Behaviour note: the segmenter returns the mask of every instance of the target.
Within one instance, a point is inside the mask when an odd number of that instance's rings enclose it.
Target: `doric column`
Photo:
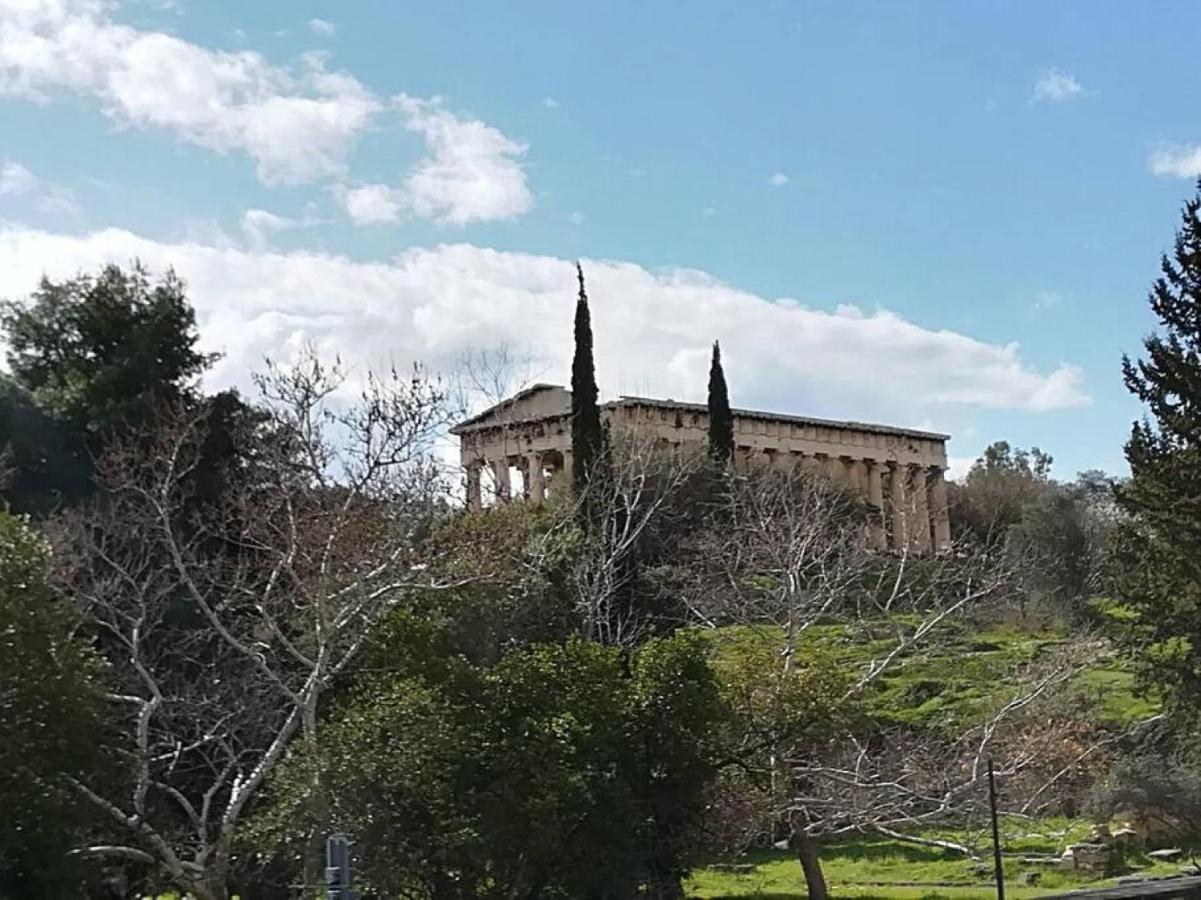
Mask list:
[[[884,525],[884,504],[882,470],[882,466],[878,461],[869,460],[865,462],[867,469],[867,496],[872,509],[868,528],[869,544],[873,549],[882,550],[887,549],[887,540]]]
[[[849,482],[854,489],[866,495],[868,491],[868,482],[867,465],[866,460],[847,457],[842,458]]]
[[[926,469],[916,466],[909,469],[912,480],[912,516],[910,524],[911,549],[919,553],[928,553],[931,548],[931,526],[927,490]]]
[[[891,549],[898,550],[905,550],[908,546],[908,530],[906,526],[907,493],[906,476],[906,468],[898,463],[893,463],[890,467],[890,511],[892,531]]]
[[[569,449],[562,452],[562,465],[560,471],[555,474],[555,479],[557,483],[556,491],[559,495],[566,496],[570,495],[573,485],[573,458]]]
[[[491,462],[494,475],[496,496],[498,503],[505,503],[511,500],[511,491],[509,473],[509,465],[507,457]]]
[[[529,500],[536,503],[541,502],[545,496],[545,489],[543,473],[543,464],[541,452],[536,451],[528,454],[526,462],[527,467],[526,474],[526,493]]]
[[[808,475],[813,476],[821,472],[822,468],[821,460],[814,455],[806,454],[801,454],[800,465],[802,471]]]
[[[839,483],[845,483],[846,479],[846,470],[841,458],[837,456],[831,456],[827,455],[825,460],[826,474],[833,480]]]
[[[951,538],[949,520],[948,495],[943,469],[934,466],[931,470],[930,496],[929,495],[935,551],[941,552],[951,549]]]
[[[466,501],[467,509],[471,512],[479,512],[482,508],[481,485],[481,463],[477,461],[466,464]]]

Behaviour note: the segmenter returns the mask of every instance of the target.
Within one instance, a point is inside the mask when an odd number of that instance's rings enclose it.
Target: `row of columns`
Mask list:
[[[837,483],[849,484],[865,496],[874,510],[867,532],[867,541],[876,549],[923,553],[948,550],[951,545],[947,491],[943,468],[819,453],[811,455],[802,455],[794,451],[769,449],[764,451],[768,466],[788,471],[797,466],[811,473],[822,473]],[[758,452],[747,447],[739,450],[739,456],[750,464]]]
[[[947,493],[943,470],[937,467],[910,466],[867,461],[867,497],[875,512],[869,528],[869,541],[878,549],[910,550],[921,553],[948,550],[951,543]],[[888,495],[883,494],[885,478],[888,484]]]
[[[837,483],[847,483],[866,496],[874,511],[867,532],[868,544],[877,549],[907,550],[920,553],[948,550],[951,545],[947,491],[943,468],[819,453],[801,456],[793,451],[765,450],[769,466],[789,470],[797,465],[812,473],[822,473]],[[756,452],[749,448],[741,448],[740,455],[749,462]]]
[[[522,471],[524,483],[523,495],[525,499],[539,502],[546,498],[548,486],[553,493],[556,484],[570,480],[571,465],[569,454],[553,453],[544,454],[541,450],[522,455],[505,457],[492,460],[478,460],[467,465],[467,505],[469,510],[477,512],[483,508],[482,473],[485,466],[491,470],[496,502],[501,503],[509,502],[512,498],[510,468],[515,466]],[[549,467],[550,471],[549,486],[546,471]]]
[[[946,484],[942,468],[817,454],[800,460],[809,471],[823,471],[836,482],[848,482],[864,494],[875,511],[869,524],[867,538],[870,545],[877,549],[909,550],[920,553],[947,550],[951,545]],[[512,499],[510,467],[517,466],[524,474],[524,498],[538,502],[546,497],[548,485],[546,469],[551,469],[550,488],[570,480],[570,453],[535,451],[491,460],[478,460],[467,465],[467,507],[478,512],[483,506],[481,476],[484,465],[491,469],[496,501],[504,504]],[[782,458],[793,455],[772,453]]]

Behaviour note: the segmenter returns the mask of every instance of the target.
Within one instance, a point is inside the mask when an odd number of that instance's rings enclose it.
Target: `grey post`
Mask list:
[[[327,838],[326,896],[328,900],[355,900],[356,896],[351,889],[351,875],[349,851],[349,842],[343,835],[331,835]]]

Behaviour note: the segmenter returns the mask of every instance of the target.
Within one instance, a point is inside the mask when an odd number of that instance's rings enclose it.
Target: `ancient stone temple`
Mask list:
[[[920,553],[948,549],[950,540],[945,479],[947,435],[903,428],[734,409],[736,455],[741,462],[820,471],[860,492],[880,513],[868,537],[878,549],[908,550]],[[467,497],[469,508],[480,509],[485,500],[506,503],[518,495],[535,502],[571,484],[570,392],[560,385],[536,384],[450,429],[460,440],[462,462],[467,473]],[[705,405],[627,396],[602,405],[601,418],[613,429],[638,429],[672,445],[707,442],[708,415]]]

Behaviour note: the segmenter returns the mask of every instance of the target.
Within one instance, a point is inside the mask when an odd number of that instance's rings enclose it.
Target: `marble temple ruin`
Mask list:
[[[898,427],[734,409],[736,460],[785,469],[801,468],[821,472],[859,492],[879,513],[868,532],[868,538],[877,549],[926,553],[951,547],[945,480],[947,435]],[[570,392],[559,385],[536,384],[452,428],[452,433],[460,438],[461,459],[467,474],[467,502],[470,509],[481,509],[486,499],[500,504],[517,498],[516,482],[520,480],[520,497],[535,502],[570,486],[571,456]],[[626,396],[601,405],[601,419],[614,429],[636,429],[674,446],[707,442],[708,415],[706,405],[638,397]]]

